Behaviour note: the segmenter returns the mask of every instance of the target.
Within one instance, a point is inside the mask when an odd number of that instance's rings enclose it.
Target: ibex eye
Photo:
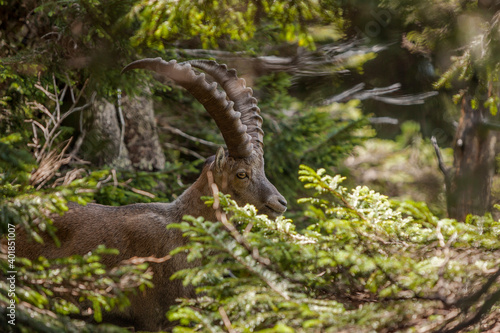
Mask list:
[[[247,178],[247,173],[245,172],[238,172],[237,175],[238,178],[242,179]]]

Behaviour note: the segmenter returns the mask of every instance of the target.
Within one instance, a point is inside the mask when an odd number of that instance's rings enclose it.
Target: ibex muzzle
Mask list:
[[[117,248],[121,253],[117,256],[105,256],[102,261],[109,266],[117,265],[121,261],[135,256],[144,257],[152,256],[163,257],[175,248],[185,244],[186,240],[178,230],[167,230],[166,225],[181,221],[184,215],[201,216],[208,220],[214,221],[216,217],[213,209],[205,205],[199,197],[212,195],[207,175],[210,171],[219,189],[229,195],[241,205],[248,203],[255,205],[259,211],[273,218],[285,212],[287,201],[267,179],[264,171],[262,119],[251,89],[245,86],[245,81],[237,77],[235,71],[213,61],[197,60],[184,63],[167,62],[158,58],[138,60],[125,67],[124,72],[133,69],[149,69],[172,80],[189,91],[205,108],[215,121],[223,136],[227,146],[227,153],[220,148],[216,155],[208,159],[199,178],[178,199],[171,203],[136,204],[119,207],[111,207],[94,204],[83,206],[71,204],[70,209],[64,216],[54,218],[57,234],[62,244],[58,249],[46,234],[44,244],[28,241],[21,229],[18,234],[18,255],[34,259],[40,256],[53,258],[86,253],[103,244],[110,248]],[[192,288],[183,286],[180,281],[171,281],[170,276],[176,271],[198,264],[187,263],[185,254],[180,254],[161,264],[152,264],[154,288],[131,297],[131,307],[125,311],[108,314],[116,322],[126,325],[132,325],[141,330],[159,330],[170,326],[164,314],[177,298],[193,296]],[[200,69],[214,78],[215,82],[209,83],[205,78],[205,74],[195,72],[192,67]],[[217,90],[218,83],[224,91]]]

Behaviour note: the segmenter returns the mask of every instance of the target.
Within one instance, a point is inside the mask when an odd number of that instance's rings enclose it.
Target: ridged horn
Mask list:
[[[194,71],[189,63],[178,63],[174,60],[167,62],[160,58],[147,58],[132,62],[123,69],[122,73],[126,72],[133,69],[147,69],[155,72],[162,76],[170,79],[187,90],[190,93],[201,103],[216,123],[223,137],[228,149],[229,155],[236,158],[241,158],[248,157],[252,152],[253,146],[251,142],[252,138],[247,132],[247,128],[240,119],[242,114],[234,109],[234,102],[228,101],[226,93],[217,89],[217,82],[208,83],[203,72],[199,74]]]
[[[253,92],[251,88],[246,86],[245,79],[237,77],[236,69],[228,69],[226,65],[221,65],[214,61],[210,60],[192,60],[186,62],[197,68],[202,70],[214,78],[215,81],[219,83],[226,93],[230,100],[234,102],[234,109],[242,114],[241,119],[242,124],[247,127],[247,133],[252,137],[251,141],[255,150],[263,154],[263,137],[264,133],[261,127],[263,120],[260,114],[260,110],[257,104],[257,100],[253,96]]]

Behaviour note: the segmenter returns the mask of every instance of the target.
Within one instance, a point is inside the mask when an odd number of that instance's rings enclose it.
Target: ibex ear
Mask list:
[[[224,149],[225,148],[219,147],[215,156],[215,170],[218,172],[222,172],[224,169],[225,165],[227,161],[226,155]]]

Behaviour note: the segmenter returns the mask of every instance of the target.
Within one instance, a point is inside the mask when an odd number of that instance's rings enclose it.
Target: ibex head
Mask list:
[[[222,134],[227,146],[227,153],[221,148],[216,155],[208,159],[201,178],[210,170],[214,177],[214,181],[222,192],[230,195],[240,205],[248,203],[253,204],[259,211],[273,218],[285,212],[287,203],[285,199],[267,178],[264,169],[262,118],[251,88],[246,87],[244,79],[239,79],[234,69],[228,70],[225,65],[220,65],[213,61],[195,60],[183,63],[178,63],[174,60],[167,62],[159,58],[138,60],[125,67],[123,72],[139,68],[152,70],[161,75],[172,80],[187,90],[200,102],[215,121]],[[215,82],[209,83],[205,78],[205,74],[195,72],[192,67],[200,69],[212,76]],[[224,91],[217,90],[219,83]]]

